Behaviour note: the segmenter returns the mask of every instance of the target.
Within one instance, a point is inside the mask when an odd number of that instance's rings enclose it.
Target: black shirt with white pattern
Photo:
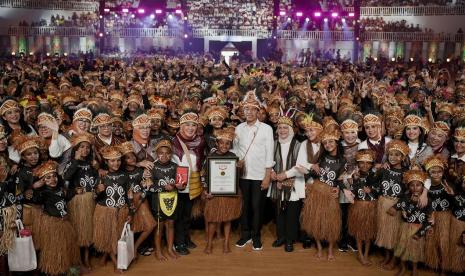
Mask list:
[[[407,195],[402,196],[399,200],[394,206],[395,210],[402,211],[402,217],[404,221],[408,223],[421,224],[420,228],[416,234],[420,236],[420,237],[425,235],[427,230],[432,227],[430,219],[432,214],[432,210],[431,201],[428,200],[427,205],[423,208],[418,207],[418,202],[413,202],[410,198],[410,194],[405,194]]]
[[[129,203],[128,197],[129,179],[126,173],[122,171],[118,171],[116,172],[110,172],[101,180],[105,187],[105,190],[98,195],[97,199],[97,203],[103,206],[117,208],[121,208],[125,206]]]

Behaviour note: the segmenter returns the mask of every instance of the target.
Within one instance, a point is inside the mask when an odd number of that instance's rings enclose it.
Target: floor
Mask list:
[[[243,248],[234,247],[234,243],[237,239],[237,235],[233,233],[231,247],[232,253],[222,254],[222,240],[217,240],[214,245],[213,254],[209,255],[203,253],[205,244],[203,231],[194,231],[192,236],[194,241],[198,246],[195,250],[191,250],[191,254],[177,259],[163,262],[156,260],[154,256],[140,257],[137,263],[133,263],[124,275],[225,275],[268,275],[323,275],[327,276],[350,272],[353,276],[374,275],[378,276],[387,275],[395,275],[395,271],[385,271],[378,268],[375,263],[382,257],[378,255],[371,258],[374,264],[368,268],[359,264],[354,253],[344,253],[336,252],[336,261],[318,260],[314,257],[316,251],[314,247],[310,249],[303,249],[301,244],[296,244],[294,253],[286,253],[283,248],[273,248],[271,245],[274,240],[274,227],[266,226],[263,230],[263,250],[258,252],[252,251],[251,245],[247,245]],[[114,275],[113,268],[110,261],[105,267],[99,267],[95,259],[94,268],[90,275]],[[434,275],[429,271],[422,269],[419,275]]]

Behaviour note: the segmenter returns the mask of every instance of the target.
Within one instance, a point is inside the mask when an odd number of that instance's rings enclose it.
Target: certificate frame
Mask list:
[[[237,196],[239,183],[237,163],[239,160],[239,158],[234,156],[214,156],[210,157],[207,157],[208,179],[208,192],[213,195],[220,196]]]

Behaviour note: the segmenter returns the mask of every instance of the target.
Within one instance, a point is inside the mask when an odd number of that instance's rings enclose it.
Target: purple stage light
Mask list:
[[[184,38],[187,39],[188,38],[188,34],[184,34]]]
[[[336,12],[334,12],[330,15],[334,18],[338,17],[338,13]]]
[[[315,12],[314,15],[316,17],[321,17],[321,12]]]
[[[154,13],[158,14],[162,14],[162,10],[160,9],[158,9],[154,11],[156,12]]]
[[[153,15],[152,13],[150,16],[151,19],[154,19],[155,17],[154,13]]]
[[[307,23],[311,20],[307,17],[305,20]]]
[[[345,23],[346,21],[346,19],[344,18],[342,18],[342,22]]]
[[[296,15],[298,17],[302,17],[303,15],[303,13],[301,12],[297,12]]]
[[[140,14],[144,14],[145,13],[145,9],[138,9],[138,13]]]
[[[355,13],[352,12],[347,15],[350,17],[355,17]]]
[[[182,10],[177,9],[176,11],[175,9],[175,13],[178,14],[182,14]]]
[[[125,8],[123,8],[122,11],[124,13],[128,13],[129,11],[129,9]]]
[[[285,16],[286,14],[286,12],[284,11],[280,11],[279,14],[281,16]]]
[[[105,7],[104,12],[110,12],[110,9],[106,8]]]
[[[328,18],[324,18],[324,22],[327,23],[328,22]]]

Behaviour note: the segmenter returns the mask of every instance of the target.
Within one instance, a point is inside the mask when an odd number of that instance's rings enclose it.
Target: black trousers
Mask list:
[[[243,201],[241,219],[240,217],[241,231],[241,238],[246,239],[260,239],[261,235],[260,235],[264,205],[264,200],[266,196],[266,191],[261,191],[261,181],[255,180],[240,179],[239,185],[242,193],[242,197]]]
[[[178,193],[177,211],[177,217],[175,221],[175,245],[178,246],[183,244],[187,244],[189,237],[189,233],[191,221],[192,203],[189,197],[189,193]]]
[[[341,215],[341,238],[339,244],[343,247],[347,246],[349,243],[348,224],[348,211],[350,204],[351,203],[340,203]]]
[[[285,203],[287,207],[277,210],[276,224],[277,230],[277,237],[279,240],[283,240],[289,243],[297,241],[299,234],[299,229],[300,225],[299,223],[301,207],[301,201],[289,201]]]

